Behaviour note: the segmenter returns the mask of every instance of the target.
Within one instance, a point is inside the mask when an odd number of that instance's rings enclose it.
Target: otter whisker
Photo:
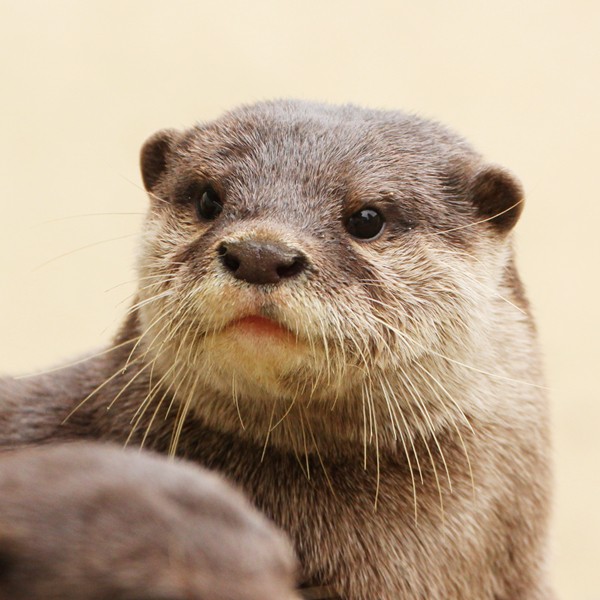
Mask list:
[[[189,349],[186,344],[188,337],[196,325],[196,322],[192,319],[190,319],[189,325],[181,339],[177,345],[177,349],[172,362],[178,363],[180,360],[180,354],[185,348],[187,358],[183,359],[190,367],[194,367],[192,363],[189,359]],[[175,326],[167,332],[163,343],[169,347],[171,346],[179,332],[184,326],[186,322],[185,320],[190,312],[189,310],[176,321],[175,322]],[[175,318],[171,316],[169,326],[172,326]],[[194,338],[197,338],[197,329],[194,334]]]
[[[376,462],[376,486],[374,502],[374,512],[377,512],[378,504],[380,488],[381,471],[380,460],[379,439],[377,423],[377,416],[375,410],[373,406],[373,416],[374,430],[375,440]]]
[[[495,289],[485,284],[470,274],[464,269],[460,270],[455,266],[447,262],[446,267],[459,273],[461,277],[463,277],[467,279],[483,290],[490,292],[504,302],[523,315],[527,316],[527,312],[507,298],[501,294]],[[440,249],[439,252],[451,254],[451,252],[446,252]]]
[[[105,289],[104,292],[107,293],[124,286],[127,285],[149,280],[159,280],[159,284],[164,281],[170,281],[174,279],[177,275],[177,273],[167,273],[165,274],[150,275],[144,276],[140,276],[135,279],[122,282],[114,285],[109,288]],[[147,289],[145,288],[138,288],[141,289]]]
[[[550,389],[546,386],[542,385],[501,375],[496,373],[488,372],[444,355],[428,348],[428,352],[451,363],[461,366],[475,372],[495,378],[513,383],[530,386],[535,388],[547,390]]]
[[[161,398],[157,404],[150,419],[146,428],[144,434],[140,443],[140,450],[142,450],[145,444],[147,438],[151,430],[156,417],[160,410],[165,399],[168,395],[176,380],[177,381],[183,381],[186,375],[182,375],[183,365],[181,365],[178,370],[177,373],[169,385],[164,392]],[[175,390],[173,397],[174,398],[176,393],[178,392],[179,386]]]
[[[175,368],[177,365],[173,364],[165,373],[156,384],[152,387],[147,395],[137,408],[133,416],[131,418],[129,423],[133,425],[127,438],[124,445],[127,446],[131,440],[137,429],[147,410],[156,396],[156,393],[162,383]],[[144,445],[140,445],[140,449]]]
[[[17,380],[30,378],[55,372],[71,367],[82,364],[95,358],[106,355],[138,340],[142,336],[136,336],[136,337],[128,339],[99,352],[86,356],[82,358],[53,368],[17,376],[13,378]]]
[[[167,303],[163,311],[158,313],[157,317],[147,326],[144,332],[132,350],[128,359],[128,362],[139,345],[155,326],[159,324],[162,320],[166,320],[163,326],[159,331],[157,331],[144,353],[145,357],[152,348],[153,344],[164,331],[169,329],[174,319],[174,310],[178,309],[175,296],[174,294],[167,297]],[[160,349],[168,340],[168,336],[161,344]],[[169,301],[173,302],[172,306],[169,305]]]
[[[400,430],[400,426],[396,416],[392,408],[392,405],[385,386],[381,386],[381,390],[390,416],[390,420],[393,439],[395,441],[399,440],[398,439],[397,431]]]
[[[185,368],[185,364],[182,364],[179,372],[178,373],[178,377],[173,380],[179,379],[178,384],[173,393],[168,407],[164,417],[164,421],[166,421],[169,415],[175,401],[179,395],[179,391],[187,380],[188,372]],[[183,376],[180,375],[183,371]]]
[[[334,497],[338,496],[337,495],[334,488],[326,467],[320,452],[318,446],[312,427],[308,418],[306,418],[306,422],[312,441],[313,445],[321,466],[324,475],[327,483]]]
[[[382,384],[386,385],[389,393],[396,406],[396,408],[401,419],[407,436],[409,440],[419,475],[421,484],[424,484],[424,479],[419,457],[419,454],[416,449],[414,437],[411,433],[411,430],[401,407],[400,402],[395,393],[393,393],[393,389],[386,377],[382,377]],[[408,456],[409,464],[410,466],[410,458]]]
[[[397,397],[393,392],[391,385],[387,378],[383,376],[382,381],[382,390],[391,397],[399,414],[404,426],[404,432],[403,428],[399,427],[401,443],[406,457],[410,475],[413,494],[414,513],[415,523],[417,522],[418,512],[416,485],[412,463],[404,435],[405,432],[410,442],[412,451],[416,462],[417,468],[420,478],[421,484],[424,483],[423,475],[418,454],[415,447],[413,437],[410,433],[409,427]]]
[[[363,417],[364,433],[363,437],[364,455],[363,465],[366,471],[367,465],[367,418],[366,403],[369,407],[369,417],[370,439],[371,441],[373,436],[372,423],[372,412],[371,408],[373,402],[372,398],[373,382],[371,375],[371,370],[366,356],[358,344],[356,344],[357,350],[360,354],[364,367],[364,371],[366,375],[362,385],[362,405]]]
[[[165,372],[155,385],[153,385],[144,399],[140,404],[132,416],[130,420],[130,425],[137,417],[137,422],[139,422],[139,418],[143,415],[148,404],[154,396],[155,391],[159,388],[164,381],[170,374],[178,365],[172,364]],[[151,362],[155,364],[156,360]],[[152,378],[151,374],[150,381]]]
[[[127,179],[128,182],[133,184],[136,187],[144,192],[149,194],[149,195],[152,199],[165,204],[168,206],[172,203],[167,199],[165,199],[159,196],[153,192],[151,191],[146,190],[142,188],[133,182]]]
[[[151,368],[149,380],[150,387],[152,385],[152,376],[156,362],[163,352],[164,341],[155,354],[153,359],[146,364],[141,370],[123,386],[119,392],[108,405],[107,410],[111,409],[114,404],[125,391],[142,373],[149,365]],[[149,343],[146,351],[142,354],[141,358],[145,360],[149,352],[160,333],[159,331]],[[135,346],[128,358],[125,366],[125,370],[135,349]],[[146,334],[150,329],[149,327],[144,333]],[[163,315],[164,316],[168,316],[168,311]]]
[[[339,341],[339,347],[341,351],[341,360],[342,370],[345,370],[348,364],[349,364],[346,352],[346,338],[344,333],[345,329],[344,324],[340,322],[339,315],[333,314],[331,319],[334,325],[333,330],[335,334]],[[344,376],[343,372],[340,376]]]
[[[426,451],[428,453],[433,470],[434,477],[435,479],[439,497],[440,509],[442,521],[444,521],[444,507],[442,490],[437,470],[436,463],[433,457],[431,450],[429,446],[429,442],[424,436],[423,432],[420,432],[423,440]]]
[[[369,436],[369,444],[373,443],[375,435],[374,426],[375,428],[375,407],[373,397],[373,391],[371,388],[367,388],[367,406],[369,413],[369,423],[370,427]]]
[[[181,403],[176,417],[176,429],[172,438],[169,454],[173,455],[176,451],[184,421],[187,416],[197,386],[200,378],[200,371],[197,371],[196,378],[185,402],[183,409]],[[178,396],[179,390],[183,383],[186,379],[186,375],[184,375],[173,394],[165,416],[165,421],[170,412],[176,397]],[[197,347],[196,345],[198,334],[198,330],[196,330],[191,346],[193,348]],[[178,356],[181,348],[185,343],[185,339],[182,339],[179,347],[177,351]],[[189,349],[187,362],[190,364],[195,364],[190,360]],[[191,326],[186,333],[186,338],[191,330]],[[185,321],[181,320],[180,324]]]
[[[157,317],[148,325],[139,337],[129,354],[125,363],[123,370],[127,369],[138,347],[144,338],[148,336],[149,333],[155,325],[159,323],[164,319],[168,317],[168,311],[164,312],[159,312]],[[156,336],[153,338],[156,339]],[[146,354],[143,355],[146,356]]]
[[[117,303],[116,306],[120,306],[129,300],[138,296],[140,292],[144,291],[151,288],[156,287],[162,284],[167,283],[176,279],[176,276],[166,278],[161,278],[159,283],[153,282],[144,286],[139,286],[135,291],[124,298]],[[164,296],[161,296],[161,293],[158,293],[154,296],[143,301],[146,304],[152,301],[160,298],[168,295],[172,295],[172,292],[166,295],[166,291],[163,291]],[[129,314],[144,305],[143,303],[138,303],[128,307]]]
[[[174,294],[173,290],[168,289],[153,296],[147,298],[134,304],[130,307],[128,312],[134,312],[147,305],[158,300],[171,296]]]
[[[296,392],[291,402],[287,408],[284,413],[272,427],[271,431],[275,430],[288,416],[291,412],[297,400],[299,393],[298,386]],[[314,392],[314,386],[311,392],[311,401],[312,399],[312,395]],[[304,388],[304,390],[306,386],[306,382]]]
[[[107,385],[113,380],[120,375],[123,375],[124,369],[119,365],[118,369],[110,376],[107,378],[91,392],[83,398],[83,400],[76,405],[67,415],[63,420],[61,424],[64,424],[92,397]],[[134,361],[132,361],[132,365],[140,361],[143,357],[139,357]]]
[[[427,369],[424,366],[420,361],[416,360],[413,364],[431,378],[442,390],[458,412],[471,432],[471,433],[475,434],[475,433],[469,420],[466,416],[463,410],[457,401],[452,396],[441,382]],[[439,393],[431,384],[426,377],[423,377],[423,381],[427,384],[440,400],[444,404],[441,400]]]
[[[367,459],[368,455],[367,446],[367,421],[366,398],[366,394],[365,387],[367,383],[366,379],[362,384],[362,391],[361,395],[362,405],[363,427],[363,470],[367,470]]]
[[[301,408],[298,412],[300,421],[304,450],[304,454],[306,466],[306,477],[310,482],[310,468],[309,455],[307,445],[307,441],[305,428],[304,423],[304,412]]]
[[[449,486],[450,493],[452,493],[452,483],[446,459],[440,444],[437,438],[433,422],[419,391],[413,383],[412,380],[406,371],[400,366],[400,370],[403,375],[404,380],[408,386],[408,391],[425,419],[434,442],[439,451],[446,474]]]
[[[451,358],[430,348],[419,342],[408,334],[402,331],[374,315],[372,315],[372,318],[401,338],[406,340],[411,345],[420,346],[425,352],[443,359],[478,373],[502,380],[546,390],[549,388],[543,385],[504,376],[500,374],[483,370],[476,367]]]
[[[199,378],[199,374],[198,374],[184,403],[179,406],[178,414],[177,414],[175,427],[169,449],[169,456],[173,457],[176,455],[182,430],[194,397]]]
[[[331,364],[331,359],[329,349],[329,345],[325,325],[321,316],[317,311],[316,316],[320,328],[323,348],[324,348],[325,355],[327,378],[328,376],[327,383],[328,387],[331,383],[331,375],[333,370]]]
[[[470,422],[460,407],[441,383],[426,369],[416,360],[415,365],[419,368],[436,382],[458,410],[463,419],[472,433],[475,434]],[[463,437],[456,421],[452,418],[452,424],[454,427],[459,438],[466,460],[473,493],[476,491],[472,467],[468,451]],[[427,377],[422,377],[422,380],[429,386],[432,391],[440,401],[442,404],[442,399],[438,392],[429,381]]]
[[[180,317],[184,316],[187,317],[195,309],[194,303],[188,301],[195,295],[198,295],[198,290],[199,286],[195,286],[188,291],[183,297],[178,299],[178,305],[175,312],[173,316],[173,320],[184,320]]]
[[[41,226],[72,220],[92,217],[111,216],[142,216],[146,213],[138,212],[101,212],[99,213],[90,213],[70,215],[51,219],[43,221],[37,225]]]
[[[161,330],[157,332],[153,338],[148,344],[148,346],[143,354],[145,358],[152,349],[155,358],[154,363],[158,357],[165,352],[174,336],[181,325],[181,323],[179,323],[168,333],[160,344],[157,351],[153,351],[153,347],[155,342],[162,333],[171,326],[173,321],[172,310],[168,308],[163,314],[163,318],[167,318],[165,325]],[[176,364],[178,363],[177,358],[172,362]],[[182,349],[180,343],[178,350]],[[150,380],[152,379],[152,373],[151,371]],[[150,330],[149,326],[146,332]]]
[[[75,253],[84,250],[101,245],[133,237],[138,237],[138,232],[130,234],[115,237],[91,243],[53,257],[39,264],[31,270],[35,272],[52,263]]]
[[[237,391],[235,372],[232,376],[232,385],[231,383],[232,390],[232,397],[238,416],[242,430],[246,430],[245,425],[241,414],[239,401]]]
[[[121,389],[108,405],[106,410],[110,410],[114,406],[115,402],[119,399],[127,388],[145,371],[150,367],[154,365],[156,358],[155,359],[147,363],[132,377],[129,380]]]
[[[264,460],[266,452],[267,447],[272,430],[272,426],[275,412],[276,400],[273,400],[272,408],[266,435],[265,440],[262,451],[260,460],[261,464]]]
[[[428,441],[423,432],[419,426],[418,430],[423,440],[426,451],[428,453],[433,470],[434,477],[436,482],[440,503],[440,508],[443,520],[444,511],[442,493],[440,481],[438,476],[437,467],[434,459],[430,449]],[[407,402],[406,404],[412,416],[414,423],[418,424],[420,421],[414,411],[412,402]],[[414,456],[417,456],[416,451]],[[414,451],[414,445],[413,448]]]
[[[525,199],[521,199],[504,210],[500,211],[489,217],[470,223],[460,226],[449,229],[422,234],[427,236],[440,235],[450,233],[455,231],[462,230],[469,228],[474,227],[481,224],[492,221],[498,217],[511,211],[523,203]]]

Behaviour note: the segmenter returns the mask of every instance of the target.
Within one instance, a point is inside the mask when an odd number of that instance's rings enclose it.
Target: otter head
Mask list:
[[[408,435],[438,420],[456,418],[457,407],[445,397],[444,384],[453,366],[439,357],[470,361],[480,350],[492,314],[503,309],[502,296],[510,263],[509,233],[521,213],[521,188],[504,170],[484,165],[478,155],[461,139],[436,124],[406,114],[292,102],[272,102],[238,109],[211,123],[184,131],[162,130],[147,141],[141,152],[142,176],[151,201],[139,265],[140,279],[137,308],[143,332],[143,344],[163,385],[182,406],[215,427],[239,430],[262,441],[270,436],[274,443],[306,446],[306,438],[343,442],[366,439],[377,426],[379,443],[395,443],[402,428]]]

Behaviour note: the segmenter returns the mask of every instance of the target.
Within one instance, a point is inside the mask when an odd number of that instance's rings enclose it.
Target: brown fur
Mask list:
[[[220,479],[189,465],[170,463],[156,457],[89,443],[43,447],[7,453],[2,459],[0,471],[0,598],[8,600],[57,599],[97,600],[147,600],[196,598],[261,600],[265,598],[296,598],[290,591],[293,569],[292,556],[283,538],[235,492]]]
[[[149,140],[142,151],[142,173],[151,201],[139,262],[140,286],[136,302],[109,352],[60,371],[30,379],[1,381],[3,445],[78,439],[106,440],[168,452],[218,471],[240,486],[256,506],[291,536],[300,560],[304,585],[333,586],[343,599],[409,598],[545,600],[552,597],[545,572],[549,485],[547,410],[531,317],[513,261],[510,232],[522,210],[522,189],[502,169],[487,166],[462,139],[436,124],[404,114],[294,102],[272,102],[239,109],[212,123],[182,132],[164,131]],[[216,249],[222,241],[248,239],[284,245],[308,257],[302,274],[268,287],[235,280],[220,265]],[[222,327],[249,313],[271,318],[292,332],[288,341],[259,345]],[[383,235],[371,241],[353,240],[344,227],[345,219],[365,206],[378,208],[387,218]],[[199,219],[185,192],[191,184],[212,185],[223,200],[223,213],[212,222]]]

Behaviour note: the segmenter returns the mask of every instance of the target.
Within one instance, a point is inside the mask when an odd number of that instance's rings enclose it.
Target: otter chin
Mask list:
[[[147,140],[141,151],[141,174],[150,201],[138,253],[139,285],[134,302],[110,349],[70,367],[26,382],[11,380],[0,389],[9,399],[5,413],[7,445],[73,440],[106,440],[150,449],[203,465],[235,483],[291,540],[300,563],[299,583],[324,598],[365,599],[549,600],[553,597],[547,574],[547,536],[551,491],[547,402],[534,322],[515,264],[512,234],[524,207],[524,190],[511,172],[489,163],[461,137],[440,124],[405,113],[292,101],[277,101],[245,106],[183,131],[164,129]]]
[[[203,352],[214,357],[218,365],[210,372],[214,382],[221,375],[225,381],[223,385],[226,393],[247,395],[250,388],[261,396],[276,394],[280,397],[288,394],[283,381],[313,361],[308,343],[283,325],[270,318],[253,314],[233,319],[226,323],[224,327],[213,334],[203,347]],[[260,393],[254,388],[261,387]]]

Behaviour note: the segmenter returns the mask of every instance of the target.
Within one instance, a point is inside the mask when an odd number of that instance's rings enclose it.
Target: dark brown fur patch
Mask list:
[[[142,177],[144,185],[147,191],[152,191],[160,179],[167,167],[167,155],[168,155],[175,136],[175,132],[171,130],[164,130],[157,133],[145,143],[141,151],[141,156],[140,160]]]
[[[513,228],[520,216],[523,208],[523,193],[520,186],[511,175],[504,170],[496,167],[488,167],[477,175],[472,185],[471,192],[473,201],[478,210],[478,214],[489,222],[500,232],[506,232]]]

